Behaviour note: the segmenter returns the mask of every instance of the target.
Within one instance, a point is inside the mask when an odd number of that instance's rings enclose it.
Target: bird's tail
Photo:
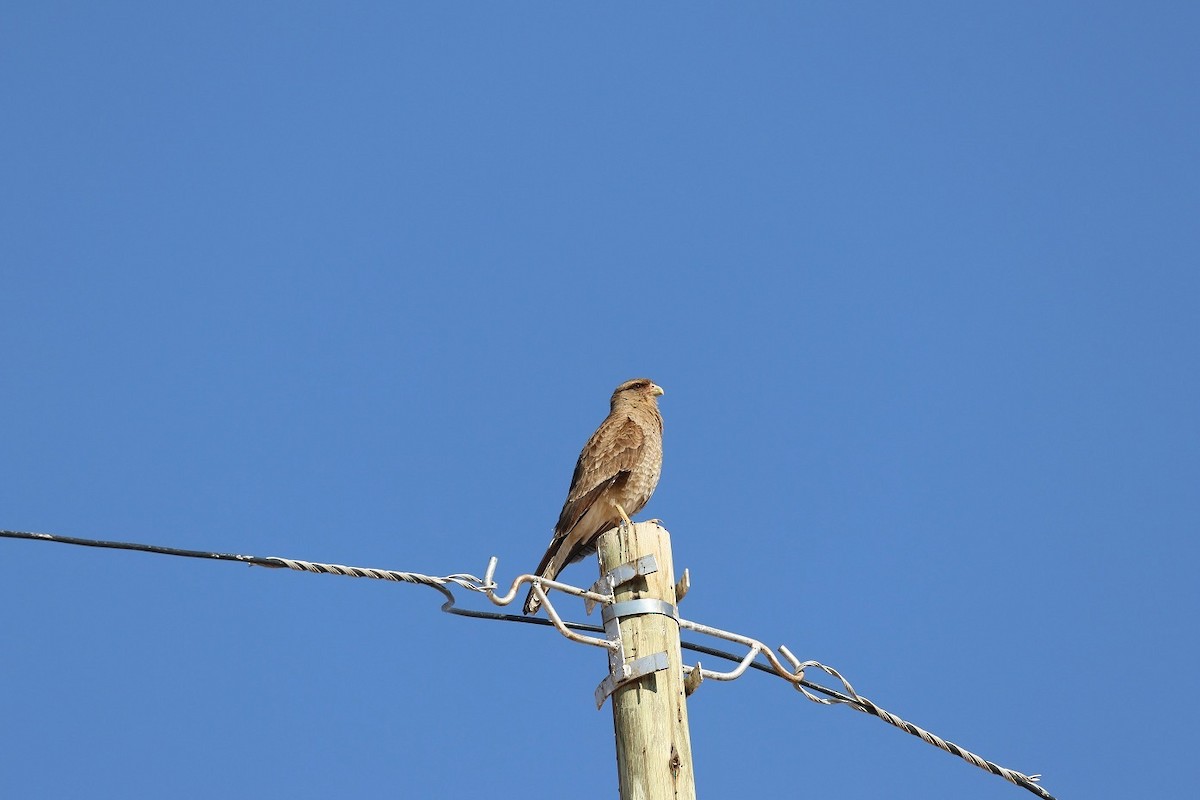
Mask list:
[[[524,605],[524,614],[529,615],[536,614],[542,604],[531,586]],[[552,558],[545,561],[539,568],[535,574],[543,578],[553,580],[559,571]]]
[[[524,606],[524,614],[529,615],[536,614],[541,605],[541,601],[536,595],[533,589],[531,588],[527,596]]]

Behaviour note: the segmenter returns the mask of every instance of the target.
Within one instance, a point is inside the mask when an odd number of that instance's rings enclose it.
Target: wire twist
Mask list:
[[[268,557],[264,559],[273,563],[265,566],[280,566],[299,571],[400,582],[437,587],[453,584],[472,591],[485,593],[488,589],[477,576],[464,573],[458,573],[442,577],[430,576],[418,573],[308,561],[278,557]]]

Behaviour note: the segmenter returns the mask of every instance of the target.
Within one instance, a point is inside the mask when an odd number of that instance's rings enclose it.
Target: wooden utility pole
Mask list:
[[[612,696],[620,795],[621,800],[695,800],[695,789],[678,624],[674,618],[661,613],[645,613],[621,618],[619,624],[627,662],[665,652],[667,669],[655,671],[618,686]],[[630,531],[622,526],[602,534],[597,542],[602,574],[652,553],[659,564],[657,571],[616,587],[615,602],[649,598],[663,601],[673,607],[677,602],[669,533],[657,523],[635,523]]]

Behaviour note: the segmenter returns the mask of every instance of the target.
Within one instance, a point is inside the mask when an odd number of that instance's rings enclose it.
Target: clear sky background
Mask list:
[[[835,666],[879,705],[1072,798],[1195,796],[1197,522],[1200,517],[1200,108],[1197,5],[1186,3],[308,4],[8,3],[0,20],[0,385],[0,527],[428,572],[480,572],[495,554],[503,582],[534,566],[549,538],[577,455],[619,381],[644,374],[666,388],[664,478],[641,518],[662,518],[694,583],[681,611]],[[429,589],[183,559],[0,539],[0,785],[11,798],[616,797],[611,715],[591,702],[606,659],[545,629],[446,617]],[[689,703],[700,795],[1016,799],[1033,796],[860,713],[813,705],[778,680],[754,673],[732,684],[706,683]],[[596,568],[584,562],[563,578],[590,584]]]

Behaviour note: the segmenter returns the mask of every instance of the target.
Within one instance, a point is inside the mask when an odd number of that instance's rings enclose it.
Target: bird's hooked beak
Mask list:
[[[656,384],[652,383],[650,389],[651,395],[657,397],[662,396],[666,393],[662,388]]]

